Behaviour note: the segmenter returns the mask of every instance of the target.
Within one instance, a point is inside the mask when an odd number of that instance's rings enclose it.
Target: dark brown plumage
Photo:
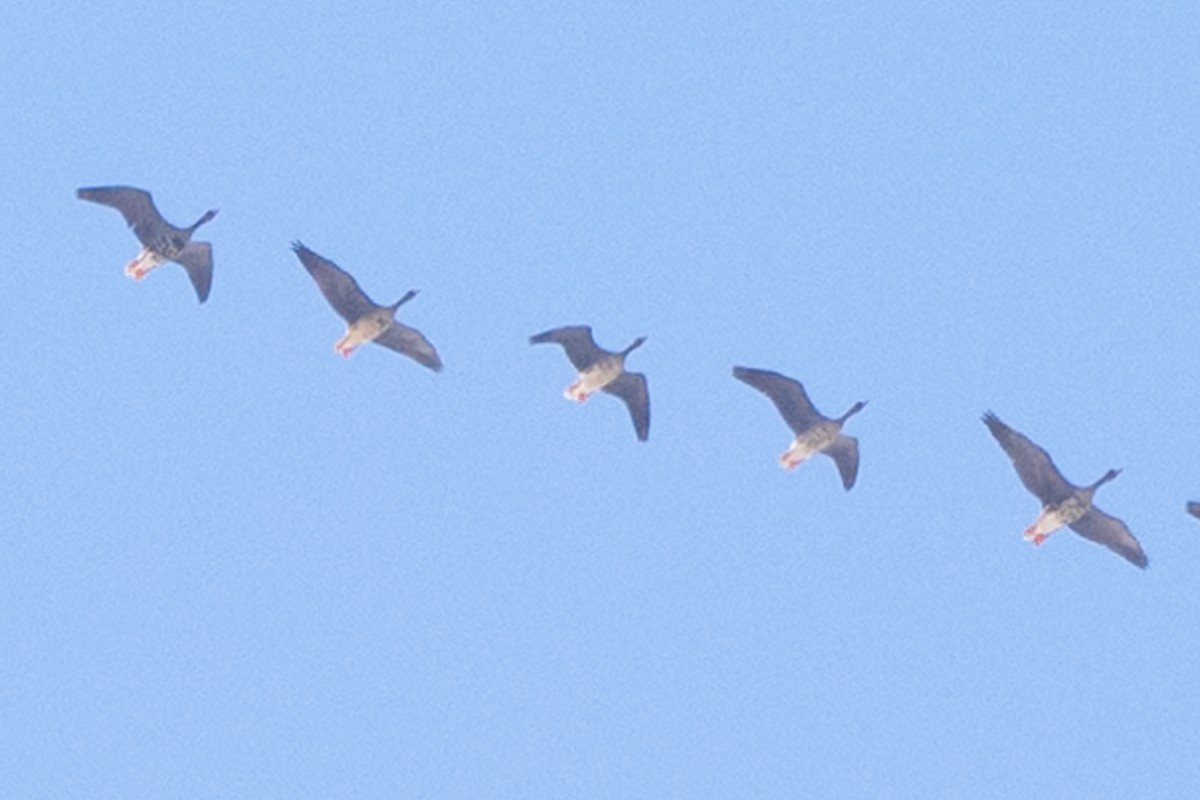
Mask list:
[[[1011,459],[1022,482],[1043,504],[1043,512],[1037,521],[1026,530],[1025,537],[1038,545],[1048,535],[1064,524],[1085,538],[1103,545],[1140,568],[1147,567],[1148,560],[1140,544],[1122,520],[1105,513],[1092,503],[1093,496],[1100,486],[1118,476],[1119,470],[1111,469],[1093,484],[1083,487],[1074,486],[1064,478],[1046,451],[1019,432],[1006,425],[993,412],[987,412],[982,420]]]
[[[124,186],[79,188],[76,195],[81,199],[115,208],[121,213],[143,246],[143,251],[125,267],[126,274],[137,280],[142,279],[150,270],[168,261],[174,261],[184,267],[199,299],[203,303],[209,296],[212,280],[212,258],[211,245],[206,242],[192,242],[191,238],[197,228],[209,221],[217,214],[217,210],[209,210],[188,228],[178,228],[165,221],[155,206],[149,193],[140,189]]]
[[[396,309],[416,296],[416,290],[409,290],[401,299],[386,307],[374,303],[359,286],[353,277],[331,261],[319,255],[299,242],[294,242],[292,248],[331,306],[347,323],[347,332],[334,348],[345,358],[363,342],[370,341],[406,355],[434,371],[441,371],[443,364],[436,350],[420,331],[405,325],[395,319]]]
[[[639,441],[647,441],[650,423],[650,408],[647,380],[642,373],[625,372],[624,365],[627,356],[646,341],[646,336],[638,337],[624,351],[612,352],[599,347],[594,341],[591,326],[574,325],[552,329],[530,337],[531,344],[554,343],[562,346],[568,358],[579,373],[577,380],[564,392],[565,396],[579,403],[585,402],[594,391],[603,391],[622,399],[628,408]]]
[[[845,490],[849,491],[855,484],[859,467],[858,439],[840,433],[847,419],[865,408],[865,401],[857,402],[839,418],[827,418],[816,410],[802,384],[798,381],[773,371],[738,366],[733,368],[734,377],[766,395],[773,403],[795,435],[793,443],[779,458],[781,465],[787,469],[793,469],[813,454],[821,451],[835,462]]]

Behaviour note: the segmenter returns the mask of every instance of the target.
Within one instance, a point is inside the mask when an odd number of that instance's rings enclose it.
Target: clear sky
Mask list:
[[[0,409],[0,798],[404,798],[1187,797],[1200,789],[1200,524],[1182,509],[1200,494],[1198,255],[1200,234],[1200,9],[1193,3],[567,3],[109,4],[65,1],[0,9],[0,161],[8,188],[0,219]],[[1146,572],[1067,531],[1035,549],[1020,538],[1039,508],[979,419],[988,408],[1047,449],[1076,484],[1122,467],[1097,503],[1129,524],[1151,559]],[[288,247],[295,238],[342,265],[380,302],[421,290],[400,316],[435,342],[447,367],[440,375],[374,345],[343,361],[331,349],[344,328]],[[201,307],[179,266],[164,266],[136,284],[121,273],[139,246],[116,211],[75,199],[77,186],[144,186],[167,218],[181,225],[219,207],[199,237],[214,244],[213,295]],[[858,486],[845,493],[828,458],[785,472],[775,462],[792,435],[766,399],[729,375],[736,363],[798,377],[827,415],[869,401],[846,429],[862,443]],[[586,322],[611,350],[648,335],[629,365],[649,376],[653,416],[649,442],[639,445],[622,404],[604,395],[579,408],[561,396],[574,374],[560,348],[527,344],[531,333]]]

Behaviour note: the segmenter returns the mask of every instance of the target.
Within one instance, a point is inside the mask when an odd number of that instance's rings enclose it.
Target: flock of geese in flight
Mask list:
[[[1052,533],[1066,526],[1086,539],[1101,544],[1142,569],[1149,563],[1144,551],[1125,523],[1094,506],[1093,497],[1101,485],[1116,478],[1120,470],[1111,469],[1093,483],[1078,487],[1065,479],[1045,450],[989,412],[982,417],[985,425],[1012,461],[1021,482],[1043,504],[1040,515],[1024,532],[1024,539],[1038,546]],[[334,345],[337,353],[346,358],[360,345],[369,341],[394,350],[437,372],[443,367],[436,349],[421,332],[396,320],[397,309],[418,294],[412,289],[393,304],[381,305],[371,300],[350,274],[297,241],[292,248],[332,308],[347,324],[346,334]],[[193,224],[183,229],[170,224],[160,215],[148,191],[126,186],[78,188],[78,198],[114,208],[121,213],[143,247],[125,269],[126,275],[140,281],[154,268],[170,261],[183,265],[201,303],[208,299],[212,281],[212,252],[210,243],[193,241],[195,231],[216,216],[217,210],[208,210]],[[791,470],[818,452],[832,458],[847,492],[854,486],[859,466],[858,440],[841,432],[848,419],[863,409],[866,402],[857,402],[838,418],[828,418],[816,410],[802,383],[774,371],[734,366],[732,376],[768,396],[795,435],[791,445],[778,457],[782,467]],[[629,409],[638,440],[649,439],[650,407],[646,376],[625,370],[625,359],[647,339],[640,336],[622,351],[608,351],[595,344],[590,325],[570,325],[549,330],[531,337],[531,344],[560,344],[578,375],[563,393],[567,399],[583,404],[597,390],[621,398]],[[1186,511],[1200,519],[1200,502],[1188,502]]]

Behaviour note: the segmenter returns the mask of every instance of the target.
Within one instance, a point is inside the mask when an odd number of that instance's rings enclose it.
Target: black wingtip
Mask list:
[[[441,373],[444,368],[444,364],[438,354],[434,353],[430,359],[413,357],[423,366],[436,373]]]
[[[1145,553],[1141,550],[1139,545],[1137,550],[1132,551],[1124,550],[1119,553],[1129,562],[1140,569],[1144,570],[1148,569],[1149,560]]]
[[[741,381],[746,382],[748,377],[758,370],[741,366],[734,366],[731,371],[732,377]]]
[[[989,410],[981,417],[982,421],[987,427],[994,437],[1000,440],[1007,428],[1007,425],[1001,421],[999,417],[993,412]]]
[[[647,417],[643,420],[635,420],[635,431],[638,442],[647,442],[649,437],[649,431],[650,423],[649,416],[647,413]]]

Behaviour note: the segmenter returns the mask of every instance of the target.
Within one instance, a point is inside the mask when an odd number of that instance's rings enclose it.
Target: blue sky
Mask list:
[[[1196,295],[1200,226],[1200,11],[1190,4],[585,4],[279,4],[142,6],[63,2],[0,10],[0,159],[10,188],[0,223],[4,417],[0,441],[0,797],[1182,797],[1199,789],[1200,525],[1182,507],[1200,496]],[[1035,549],[1019,536],[1039,510],[979,418],[989,408],[1044,447],[1078,484],[1123,467],[1097,503],[1129,524],[1151,559],[1147,572],[1068,532]],[[340,263],[380,302],[421,289],[400,315],[435,342],[447,366],[441,375],[376,346],[340,360],[331,349],[344,328],[288,248],[294,238]],[[79,185],[143,186],[177,224],[220,208],[201,236],[215,247],[213,295],[200,307],[181,269],[165,265],[138,285],[120,272],[139,247],[115,211],[75,200]],[[735,363],[796,376],[826,414],[870,401],[848,426],[863,452],[858,485],[847,494],[825,458],[786,473],[774,462],[791,435],[766,399],[729,377]],[[629,364],[649,377],[653,416],[649,443],[637,444],[624,407],[606,396],[577,408],[560,395],[574,375],[559,348],[528,346],[528,335],[565,323],[591,323],[601,346],[649,336]]]

